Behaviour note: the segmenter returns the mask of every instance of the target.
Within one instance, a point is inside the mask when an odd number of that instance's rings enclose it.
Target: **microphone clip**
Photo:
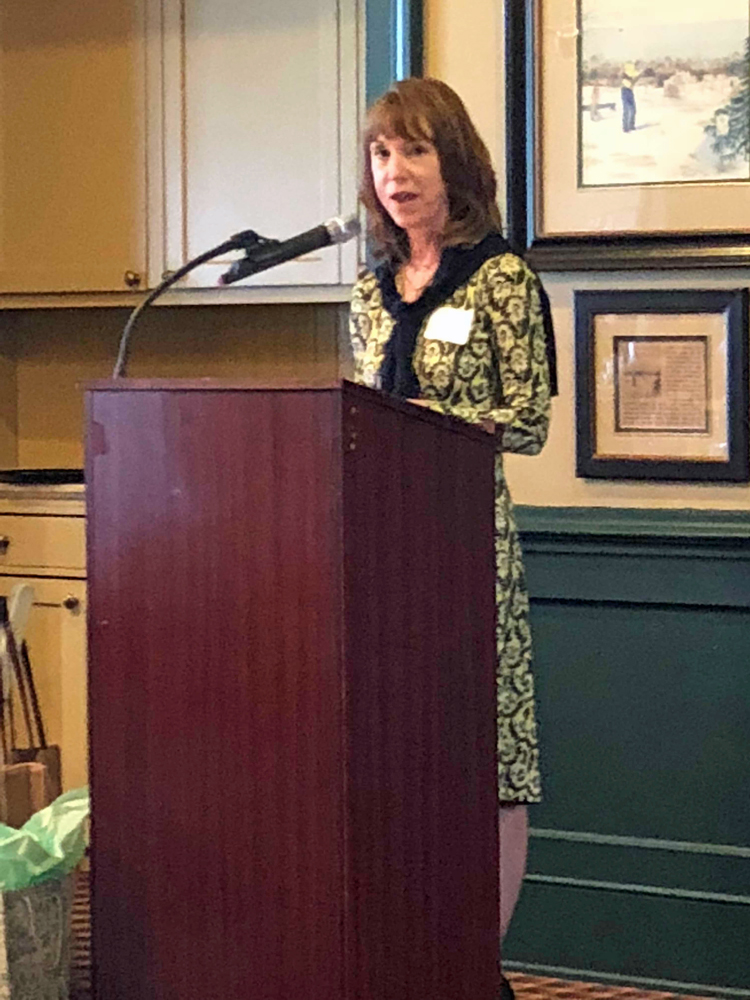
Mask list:
[[[277,239],[269,238],[262,236],[253,230],[244,230],[232,236],[230,241],[233,245],[233,249],[245,250],[245,255],[244,259],[252,261],[254,251],[263,251],[280,245],[281,241]]]
[[[232,245],[231,250],[245,250],[245,255],[236,260],[225,277],[240,268],[246,263],[253,265],[258,264],[269,250],[273,250],[281,244],[281,240],[274,240],[267,236],[262,236],[253,229],[243,229],[241,233],[235,233],[229,241]],[[252,272],[255,268],[245,270],[246,275]]]

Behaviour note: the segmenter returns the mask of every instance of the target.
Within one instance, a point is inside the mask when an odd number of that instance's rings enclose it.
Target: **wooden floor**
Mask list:
[[[508,972],[508,978],[513,987],[517,1000],[708,1000],[708,998],[691,997],[671,993],[647,991],[635,988],[607,986],[591,982],[579,982]],[[70,1000],[91,1000],[90,972],[91,946],[88,879],[86,875],[80,875],[78,881],[73,911],[73,932]]]
[[[91,940],[89,880],[87,872],[80,872],[77,877],[76,891],[73,904],[72,925],[70,1000],[90,1000],[91,996],[90,974],[91,958]]]
[[[517,1000],[707,1000],[707,998],[688,997],[684,994],[648,991],[631,987],[618,987],[590,982],[581,982],[525,975],[520,973],[508,973],[508,978],[513,987]]]

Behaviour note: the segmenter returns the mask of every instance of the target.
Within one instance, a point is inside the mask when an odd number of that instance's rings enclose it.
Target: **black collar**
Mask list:
[[[415,302],[405,302],[398,292],[395,281],[396,271],[390,263],[381,264],[375,271],[384,305],[395,321],[392,334],[386,346],[380,373],[381,389],[403,398],[418,398],[421,390],[413,368],[413,356],[418,334],[426,317],[446,301],[489,259],[512,251],[507,241],[498,233],[491,233],[474,246],[447,247],[443,250],[439,266],[431,283]],[[549,301],[542,288],[541,292],[552,394],[557,394],[556,364],[554,341]]]

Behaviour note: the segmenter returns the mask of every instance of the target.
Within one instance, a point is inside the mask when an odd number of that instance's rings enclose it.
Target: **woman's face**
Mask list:
[[[441,172],[439,156],[434,145],[426,140],[412,140],[380,135],[370,145],[370,161],[375,190],[380,203],[396,225],[407,231],[427,230],[433,233],[442,233],[448,218],[448,198]]]

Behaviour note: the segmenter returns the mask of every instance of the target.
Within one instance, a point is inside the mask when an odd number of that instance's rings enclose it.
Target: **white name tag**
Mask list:
[[[467,344],[474,317],[474,309],[461,309],[448,306],[444,306],[435,310],[430,317],[425,328],[424,335],[425,339],[439,340],[456,344]]]

